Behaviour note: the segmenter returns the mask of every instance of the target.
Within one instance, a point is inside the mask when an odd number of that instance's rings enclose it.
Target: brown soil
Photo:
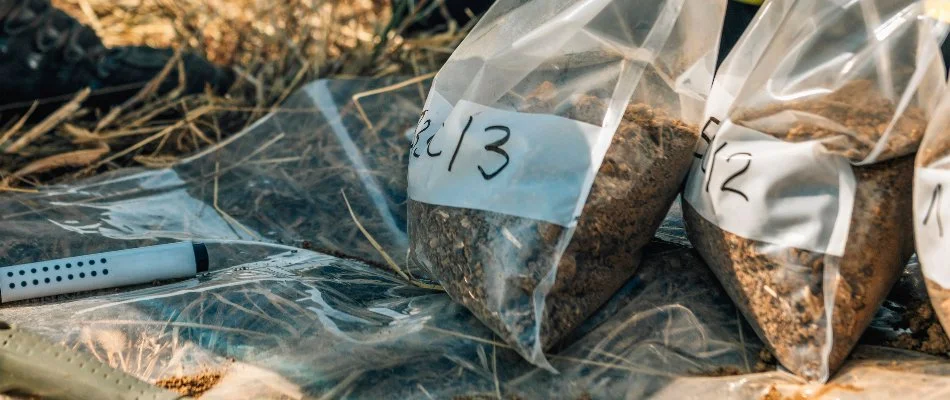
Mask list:
[[[753,368],[753,372],[757,373],[762,372],[774,371],[777,366],[777,362],[773,354],[767,349],[762,349],[759,354],[758,360]]]
[[[698,376],[713,377],[736,376],[751,373],[760,373],[772,371],[776,370],[776,362],[773,355],[766,349],[762,349],[759,353],[756,362],[750,371],[733,365],[724,366],[708,371],[699,372],[694,375]]]
[[[829,151],[840,154],[856,162],[862,160],[871,153],[876,141],[883,136],[895,112],[894,103],[875,93],[874,83],[870,81],[855,81],[821,98],[777,104],[759,109],[746,109],[736,112],[732,117],[733,121],[790,142],[798,142],[822,139],[825,148]],[[928,118],[922,109],[909,107],[898,120],[879,159],[888,159],[915,153],[926,130]],[[798,122],[786,130],[776,130],[777,124],[763,124],[756,120],[773,116],[782,112],[795,112],[806,113],[824,118],[849,129],[854,134],[850,135],[814,123]]]
[[[606,301],[636,270],[644,247],[650,240],[675,197],[690,163],[698,135],[696,128],[640,103],[628,107],[591,189],[589,197],[573,234],[563,227],[540,221],[483,211],[409,202],[410,265],[419,263],[434,273],[451,296],[464,305],[508,342],[533,345],[537,323],[533,294],[542,279],[556,266],[556,280],[543,302],[544,316],[539,330],[542,348],[550,348]],[[564,109],[560,109],[550,94],[554,84],[546,83],[525,100],[519,111],[554,114],[585,122],[602,121],[606,105],[599,97],[578,96]]]
[[[177,392],[183,395],[197,398],[212,388],[219,382],[223,375],[220,371],[204,371],[195,375],[183,376],[178,376],[161,379],[155,383],[156,386]]]
[[[760,400],[807,400],[808,397],[800,393],[796,393],[793,395],[788,397],[784,396],[774,385],[770,386],[769,390]]]
[[[855,393],[859,393],[863,391],[863,389],[852,385],[844,384],[828,384],[823,386],[814,393],[809,395],[807,395],[801,392],[797,392],[790,396],[785,396],[777,389],[775,385],[770,386],[769,391],[760,400],[803,400],[823,398],[826,394],[836,390],[846,391]]]
[[[906,156],[854,169],[857,184],[849,234],[844,254],[841,258],[792,248],[777,249],[765,243],[743,238],[721,230],[698,214],[689,204],[684,202],[684,218],[687,222],[689,238],[703,256],[752,325],[784,366],[800,376],[813,380],[824,380],[839,367],[862,334],[913,252],[912,199],[913,156]],[[831,138],[831,131],[802,122],[797,123],[784,132],[765,132],[790,141],[804,141],[810,131],[813,137],[826,139],[825,146],[854,160],[861,160],[870,152],[871,144],[881,135],[888,124],[881,122],[894,113],[894,106],[869,92],[866,84],[858,82],[824,98],[774,107],[756,113],[746,112],[740,114],[739,124],[787,110],[800,110],[820,115],[859,133],[859,138],[839,139]],[[906,154],[925,129],[923,114],[911,109],[889,141],[885,155]],[[825,287],[826,267],[837,271],[834,288]],[[825,309],[825,295],[834,292],[833,308]],[[827,343],[830,325],[832,343]]]
[[[920,309],[930,311],[930,315],[922,312],[918,320],[921,321],[917,329],[925,329],[926,333],[926,339],[922,340],[920,351],[945,356],[950,355],[950,341],[944,328],[950,326],[950,289],[945,288],[933,281],[926,279],[926,283],[932,306],[928,305],[921,305]],[[933,323],[933,318],[934,312],[943,326],[938,323]]]
[[[702,376],[711,377],[715,377],[736,376],[745,374],[746,372],[739,368],[735,366],[723,366],[710,371],[697,374],[697,375]]]
[[[933,117],[942,125],[936,129],[936,133],[928,135],[922,144],[918,154],[917,167],[926,167],[950,154],[950,134],[945,133],[950,129],[950,121],[940,114]]]

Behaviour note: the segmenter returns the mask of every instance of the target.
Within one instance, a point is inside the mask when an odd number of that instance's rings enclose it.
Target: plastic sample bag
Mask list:
[[[547,366],[543,352],[559,341],[604,302],[635,272],[644,245],[652,238],[679,189],[698,139],[698,124],[714,66],[725,1],[643,0],[503,1],[496,4],[460,46],[436,77],[411,145],[409,169],[410,265],[423,267],[440,281],[445,289],[533,364]]]
[[[926,19],[920,2],[871,0],[846,1],[806,0],[773,1],[763,8],[717,74],[709,100],[700,148],[684,193],[684,212],[690,239],[782,365],[806,379],[824,381],[840,366],[869,323],[912,253],[911,192],[913,157],[945,82],[934,20]]]
[[[950,222],[946,219],[950,214],[950,201],[944,191],[950,187],[950,93],[946,93],[929,126],[917,157],[914,181],[914,225],[918,256],[920,261],[926,284],[933,306],[945,329],[950,327],[950,252],[950,247],[947,241],[950,237]]]

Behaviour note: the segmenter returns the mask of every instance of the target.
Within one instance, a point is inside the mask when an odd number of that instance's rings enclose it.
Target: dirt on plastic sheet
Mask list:
[[[769,390],[760,400],[806,400],[809,398],[800,393],[796,393],[791,396],[784,396],[773,384],[769,389]]]
[[[177,392],[184,396],[199,397],[206,392],[214,387],[220,381],[223,376],[221,371],[206,370],[192,375],[180,376],[176,376],[160,379],[154,384],[159,387]]]
[[[629,105],[607,152],[571,240],[562,256],[558,250],[567,232],[564,227],[540,221],[484,211],[440,206],[411,201],[409,207],[411,252],[426,253],[447,292],[506,339],[524,336],[535,323],[529,315],[509,329],[498,314],[490,308],[486,292],[492,289],[486,281],[484,264],[523,262],[513,267],[526,272],[503,284],[506,289],[523,292],[518,296],[530,297],[551,265],[557,265],[557,277],[546,299],[541,332],[542,346],[547,349],[553,346],[600,306],[634,274],[642,256],[642,248],[650,241],[674,199],[691,161],[691,154],[698,139],[697,128],[643,104]],[[517,108],[521,112],[552,114],[584,122],[599,124],[608,104],[600,96],[578,95],[565,107],[558,107],[551,95],[555,90],[554,83],[544,82]],[[497,254],[491,243],[498,240],[516,241],[519,254]]]
[[[886,342],[886,346],[902,349],[917,351],[933,355],[946,357],[950,354],[950,342],[933,309],[932,305],[924,299],[911,304],[906,305],[906,311],[901,317],[901,327],[907,331],[900,333],[897,337]],[[933,285],[932,281],[927,281],[928,286]],[[936,289],[930,288],[931,293]]]
[[[703,218],[689,204],[684,202],[684,214],[691,242],[699,249],[726,289],[781,363],[797,375],[816,380],[840,366],[874,316],[876,311],[913,253],[912,200],[913,155],[898,157],[912,152],[927,127],[923,111],[913,108],[905,112],[892,133],[882,156],[897,157],[881,162],[853,168],[857,184],[847,244],[842,258],[793,248],[781,248],[728,233]],[[845,126],[858,136],[850,136],[819,126],[800,121],[782,131],[764,133],[792,142],[822,138],[826,149],[854,160],[863,160],[886,130],[895,109],[892,103],[874,93],[868,82],[857,81],[823,97],[773,106],[757,111],[739,111],[732,118],[738,124],[787,111],[798,111],[818,115]],[[836,268],[833,308],[826,310],[824,294],[829,288],[824,287],[826,268]],[[824,355],[829,324],[832,330],[829,356]]]
[[[860,393],[864,391],[862,388],[848,384],[839,384],[831,383],[823,385],[813,392],[807,392],[798,391],[786,397],[775,385],[770,385],[768,392],[760,400],[800,400],[819,399],[831,392],[838,390],[855,393]]]
[[[950,316],[950,290],[929,279],[925,279],[928,293],[931,300],[931,304],[921,304],[920,309],[926,308],[932,313],[929,315],[922,315],[918,318],[924,319],[921,328],[926,327],[926,337],[920,341],[921,351],[931,354],[937,354],[946,356],[950,355],[950,341],[943,327],[950,326],[950,320],[944,320]],[[942,324],[932,322],[934,311]],[[926,322],[931,322],[928,327]],[[928,321],[925,317],[930,317]]]
[[[698,373],[695,375],[700,376],[712,377],[735,376],[751,373],[761,373],[775,370],[777,365],[774,356],[766,349],[762,349],[759,353],[754,365],[751,370],[744,370],[738,367],[739,366],[729,365],[720,367],[711,371]]]

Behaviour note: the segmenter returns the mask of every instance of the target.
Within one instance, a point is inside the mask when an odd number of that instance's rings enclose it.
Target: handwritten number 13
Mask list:
[[[510,163],[510,156],[501,146],[505,145],[510,140],[511,132],[507,126],[495,125],[485,128],[485,132],[500,131],[505,133],[504,137],[496,141],[484,146],[485,150],[501,155],[505,158],[504,164],[492,173],[487,173],[481,165],[477,166],[479,171],[485,180],[491,180],[500,174]],[[465,137],[473,122],[474,117],[470,116],[466,125],[461,134],[458,142],[447,169],[451,172],[457,156]]]

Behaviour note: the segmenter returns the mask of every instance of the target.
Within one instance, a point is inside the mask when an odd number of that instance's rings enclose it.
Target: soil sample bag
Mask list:
[[[411,144],[409,174],[409,266],[429,271],[455,300],[463,304],[530,362],[550,368],[543,354],[607,300],[636,271],[643,247],[649,242],[677,194],[690,165],[698,138],[698,125],[712,79],[725,1],[655,0],[510,0],[497,2],[464,41],[436,77]]]
[[[928,291],[935,311],[946,332],[950,326],[950,219],[950,159],[950,90],[948,90],[932,119],[917,157],[917,166],[914,179],[914,225],[918,256]]]
[[[684,214],[690,239],[780,363],[796,374],[810,380],[825,381],[844,360],[872,318],[914,250],[911,221],[913,158],[945,82],[934,21],[924,18],[920,2],[909,0],[775,0],[766,5],[723,65],[711,90],[700,146],[684,192]]]

